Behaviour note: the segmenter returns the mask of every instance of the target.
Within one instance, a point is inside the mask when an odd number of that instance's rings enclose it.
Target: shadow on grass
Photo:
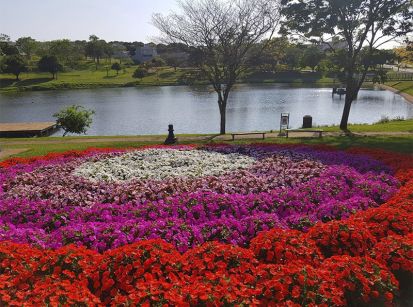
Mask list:
[[[54,79],[50,77],[48,78],[39,78],[27,79],[19,81],[14,84],[14,86],[27,86],[36,85],[48,82],[53,80]]]
[[[409,137],[380,136],[379,136],[344,136],[340,137],[327,137],[322,139],[321,141],[316,139],[307,140],[301,139],[301,143],[314,144],[321,143],[334,146],[341,149],[346,149],[352,147],[358,147],[379,148],[391,151],[413,154],[413,137],[409,136]]]
[[[4,87],[13,86],[16,82],[16,80],[14,79],[0,79],[0,87]]]
[[[159,76],[160,78],[164,78],[165,79],[173,76],[176,74],[173,72],[162,72],[164,73],[160,73]]]
[[[113,79],[119,76],[117,75],[112,75],[110,76],[104,76],[103,79]]]

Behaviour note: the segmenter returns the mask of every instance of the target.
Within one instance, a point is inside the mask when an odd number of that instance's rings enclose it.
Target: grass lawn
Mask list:
[[[389,86],[390,86],[400,91],[401,92],[406,93],[413,96],[413,81],[401,81],[397,82],[393,81],[394,82],[389,82],[385,84]]]
[[[413,119],[409,119],[407,120],[396,121],[392,121],[385,123],[377,123],[373,125],[363,124],[359,124],[349,125],[349,130],[353,132],[413,132]],[[340,131],[339,126],[332,126],[330,127],[321,127],[324,131],[331,132],[336,132]]]
[[[57,79],[53,79],[49,73],[38,73],[34,72],[24,73],[20,74],[20,81],[16,81],[14,75],[10,74],[0,74],[0,92],[40,90],[69,89],[97,88],[106,87],[152,86],[163,85],[181,85],[193,82],[198,84],[203,82],[194,77],[190,77],[192,81],[186,79],[185,74],[192,73],[195,77],[196,73],[192,68],[183,69],[179,68],[176,70],[170,67],[163,67],[152,72],[141,80],[132,77],[133,73],[138,66],[131,65],[118,73],[111,69],[108,73],[102,64],[96,71],[94,65],[82,70],[77,70],[59,73]],[[283,83],[332,85],[336,80],[323,76],[323,74],[316,72],[298,72],[285,72],[271,73],[259,72],[251,73],[241,78],[240,83]]]
[[[274,138],[263,140],[254,139],[244,140],[239,140],[234,142],[230,141],[224,142],[230,144],[266,143],[287,144],[285,143],[318,144],[327,144],[342,149],[353,147],[360,147],[379,148],[394,151],[413,154],[413,136],[409,135],[405,136],[397,136],[351,137],[346,137],[342,136],[338,137],[310,138]],[[24,148],[29,150],[15,156],[18,157],[28,157],[42,155],[52,152],[62,152],[70,150],[81,150],[93,147],[100,147],[127,148],[138,147],[144,145],[160,144],[163,142],[155,141],[140,142],[124,140],[112,141],[109,142],[105,141],[93,143],[69,143],[45,144],[35,144],[48,139],[46,138],[39,138],[37,139],[30,139],[32,142],[25,144],[8,144],[4,139],[0,139],[3,144],[1,145],[2,149],[7,149]],[[206,142],[194,141],[186,141],[179,144],[206,144]],[[223,143],[221,140],[219,143]]]
[[[159,70],[151,73],[141,80],[131,77],[137,66],[131,66],[119,71],[118,76],[114,70],[109,70],[109,75],[104,68],[74,71],[59,73],[57,79],[52,79],[50,74],[46,73],[22,73],[20,77],[20,81],[16,81],[13,75],[9,74],[0,74],[0,91],[33,90],[42,90],[65,89],[70,88],[77,89],[86,88],[109,87],[135,86],[140,85],[144,86],[151,85],[175,85],[179,84],[179,79],[187,70],[177,69],[176,73],[173,68],[167,67],[159,68]]]

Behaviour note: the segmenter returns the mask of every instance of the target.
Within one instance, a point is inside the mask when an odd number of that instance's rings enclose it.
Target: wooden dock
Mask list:
[[[41,136],[45,136],[49,135],[54,132],[57,128],[56,122],[34,122],[30,123],[0,123],[0,137],[26,137]]]

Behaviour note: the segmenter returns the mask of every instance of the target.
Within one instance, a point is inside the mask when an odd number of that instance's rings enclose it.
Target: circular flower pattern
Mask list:
[[[355,212],[378,206],[386,200],[396,191],[399,182],[392,177],[390,169],[380,162],[362,156],[300,148],[290,150],[275,146],[214,146],[197,149],[190,146],[183,146],[176,148],[150,148],[129,151],[91,152],[9,167],[1,172],[2,191],[0,195],[0,236],[4,239],[51,248],[57,248],[71,243],[84,245],[100,252],[145,239],[161,238],[173,244],[182,252],[208,241],[217,240],[246,247],[259,231],[273,228],[306,230],[317,222],[346,218]]]
[[[411,301],[412,263],[411,237],[413,221],[413,161],[405,155],[360,149],[343,152],[324,147],[260,145],[240,146],[217,145],[199,148],[192,146],[166,147],[162,146],[129,150],[97,149],[0,162],[0,301],[0,305],[120,305],[285,305],[289,306],[310,305],[390,305]]]

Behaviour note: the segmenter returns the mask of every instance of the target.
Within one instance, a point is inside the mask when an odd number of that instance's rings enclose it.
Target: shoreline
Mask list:
[[[407,102],[413,104],[413,96],[409,94],[402,92],[390,86],[382,84],[379,85],[379,86],[381,89],[388,90],[403,97]]]
[[[72,86],[72,84],[61,84],[60,86],[50,87],[43,87],[41,88],[37,86],[31,87],[13,87],[9,88],[5,87],[0,89],[0,94],[18,93],[37,92],[61,91],[70,90],[83,90],[106,89],[133,88],[162,87],[186,86],[189,87],[206,86],[210,85],[205,83],[193,84],[179,84],[175,83],[153,84],[138,84],[134,85],[128,84],[84,84],[78,84],[78,86]],[[337,86],[337,84],[333,82],[299,82],[277,81],[257,82],[251,81],[253,82],[240,82],[235,85],[289,85],[300,87],[330,87]],[[370,87],[373,85],[369,82],[367,82],[365,87]]]

